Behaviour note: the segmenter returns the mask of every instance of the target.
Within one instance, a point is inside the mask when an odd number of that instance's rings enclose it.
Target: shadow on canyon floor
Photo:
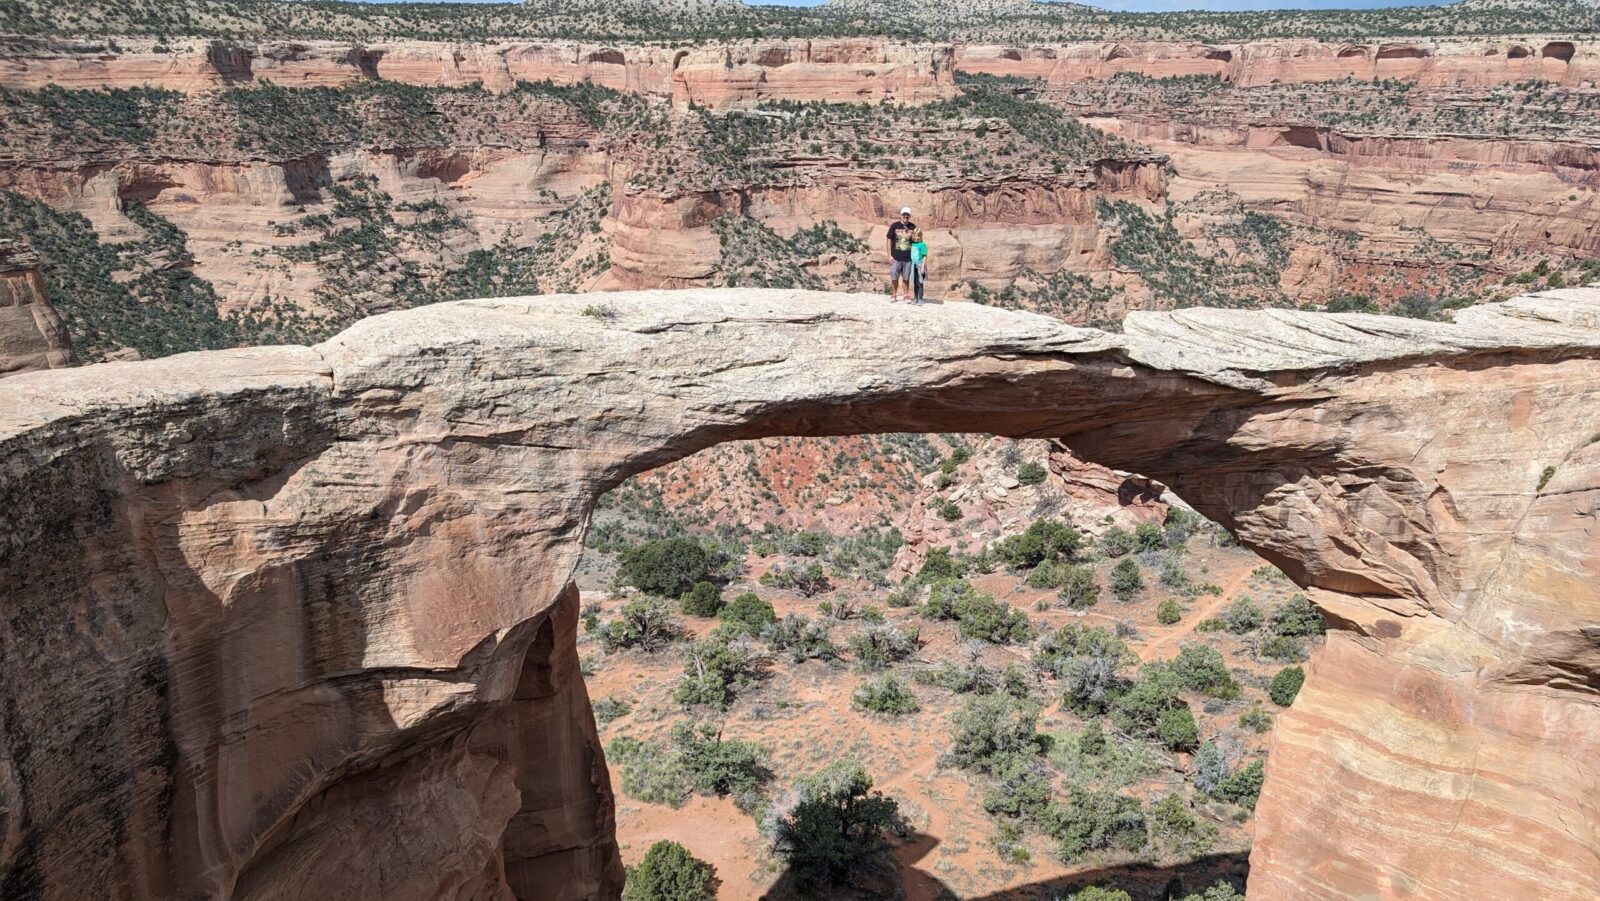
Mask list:
[[[894,849],[898,865],[898,891],[889,888],[851,890],[802,888],[791,872],[785,872],[760,901],[875,901],[879,899],[900,899],[916,901],[1052,901],[1091,885],[1116,887],[1128,892],[1134,901],[1159,901],[1201,892],[1219,880],[1228,880],[1241,890],[1248,873],[1248,852],[1217,853],[1166,866],[1136,864],[1090,869],[1059,878],[1023,884],[983,895],[960,895],[927,869],[917,866],[941,843],[937,837],[915,832]]]

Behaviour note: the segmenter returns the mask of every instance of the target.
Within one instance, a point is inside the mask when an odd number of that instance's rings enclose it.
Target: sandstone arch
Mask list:
[[[14,376],[0,390],[0,892],[6,898],[589,898],[613,894],[618,879],[605,777],[571,643],[578,599],[568,584],[594,498],[627,476],[729,438],[893,430],[963,430],[1060,437],[1085,457],[1161,479],[1310,588],[1337,626],[1275,734],[1250,882],[1252,897],[1585,898],[1600,894],[1600,763],[1600,525],[1600,291],[1575,289],[1462,311],[1455,326],[1369,316],[1209,310],[1131,316],[1124,336],[1072,328],[1044,318],[957,303],[907,317],[878,298],[784,292],[673,292],[461,302],[374,317],[319,347],[260,348]]]

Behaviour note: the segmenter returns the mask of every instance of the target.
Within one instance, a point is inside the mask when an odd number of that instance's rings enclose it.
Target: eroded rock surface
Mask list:
[[[0,239],[0,376],[41,369],[59,368],[74,365],[76,359],[63,322],[51,304],[36,255],[24,244],[16,241]]]
[[[0,896],[49,898],[605,898],[621,888],[606,775],[575,659],[572,574],[596,497],[628,476],[727,439],[888,431],[975,431],[1061,439],[1086,460],[1159,479],[1311,589],[1337,627],[1275,735],[1252,864],[1252,898],[1591,898],[1600,893],[1600,634],[1600,290],[1562,291],[1469,310],[1447,325],[1372,316],[1202,310],[1131,316],[1121,336],[978,306],[938,305],[909,316],[875,296],[703,290],[460,302],[371,318],[321,346],[260,348],[20,375],[0,389]]]

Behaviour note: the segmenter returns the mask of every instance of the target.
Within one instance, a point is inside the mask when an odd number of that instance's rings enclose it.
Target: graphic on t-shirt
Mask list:
[[[898,221],[890,225],[888,234],[891,244],[891,255],[893,259],[900,261],[909,261],[911,257],[912,234],[915,229],[915,224]]]

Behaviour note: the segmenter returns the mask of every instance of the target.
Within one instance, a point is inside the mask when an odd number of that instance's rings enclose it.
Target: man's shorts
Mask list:
[[[913,264],[908,260],[893,260],[891,266],[890,275],[889,277],[891,282],[903,279],[909,282],[913,276]]]

